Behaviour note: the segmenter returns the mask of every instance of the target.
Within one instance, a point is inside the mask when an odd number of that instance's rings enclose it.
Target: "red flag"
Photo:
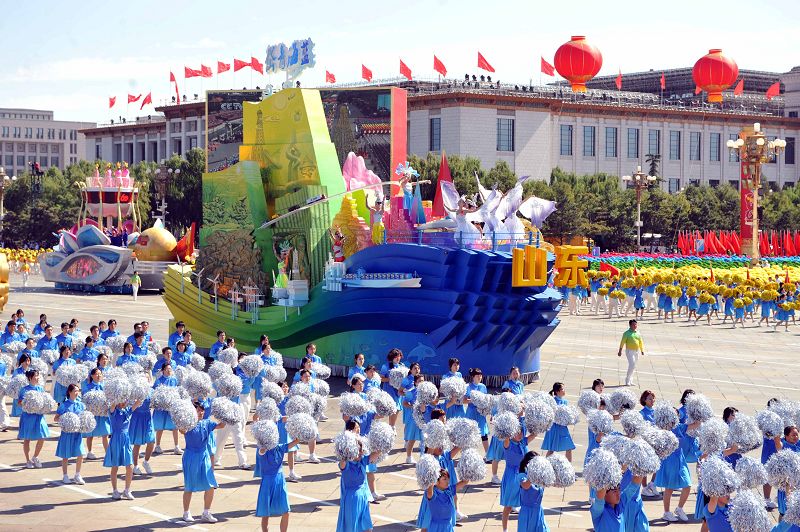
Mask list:
[[[742,94],[743,92],[743,79],[742,77],[737,84],[734,89],[733,94],[737,96]]]
[[[660,87],[662,91],[666,89],[665,77],[664,73],[661,74],[660,83]]]
[[[793,240],[791,234],[787,231],[785,238],[785,244],[784,246],[786,250],[786,256],[795,256],[796,252]]]
[[[452,183],[452,178],[448,162],[444,150],[442,150],[442,156],[437,181],[437,188],[432,210],[433,217],[443,218],[446,214],[443,201],[443,196],[440,183],[445,181]]]
[[[114,107],[114,106],[116,102],[116,97],[109,97],[109,109]]]
[[[175,84],[176,99],[178,104],[180,104],[180,95],[178,87],[177,80],[171,70],[170,73],[170,83],[174,82]]]
[[[780,82],[776,82],[773,84],[767,89],[766,94],[766,98],[769,100],[778,95],[779,95],[780,91]]]
[[[209,78],[213,76],[213,73],[212,68],[201,64],[200,77]]]
[[[541,73],[550,76],[555,76],[555,71],[554,66],[549,63],[541,56],[541,62],[540,67]]]
[[[778,239],[777,235],[773,230],[772,235],[772,244],[771,242],[772,247],[771,254],[775,256],[779,256],[780,254],[780,248]]]
[[[362,79],[367,80],[365,81],[371,82],[372,80],[372,71],[362,64],[362,71],[361,75]]]
[[[763,256],[769,255],[769,246],[766,234],[762,232],[759,237],[759,253]]]
[[[714,283],[715,281],[714,273],[713,270],[713,266],[711,266],[710,269],[710,282]]]
[[[336,80],[335,75],[326,70],[325,77],[326,84],[327,83],[336,83]]]
[[[442,75],[442,76],[446,78],[447,70],[444,64],[434,55],[433,67],[435,71]]]
[[[262,74],[264,73],[263,69],[263,65],[257,58],[253,57],[251,57],[251,67],[256,71]]]
[[[600,265],[599,271],[610,271],[612,276],[618,276],[619,274],[619,270],[615,267],[605,262],[601,262]]]
[[[192,69],[188,67],[185,67],[185,78],[188,78],[197,77],[201,76],[201,71],[199,70]]]
[[[152,104],[152,96],[151,92],[148,92],[147,96],[144,98],[140,107],[140,110],[142,110],[144,106],[148,104]]]
[[[800,252],[800,232],[795,231],[794,238],[794,242],[795,250],[799,252]]]
[[[695,95],[697,95],[701,93],[702,92],[702,88],[698,86],[696,86],[695,91]]]
[[[750,280],[750,268],[748,264],[746,275],[747,275],[747,280]]]
[[[173,82],[177,83],[176,80],[174,73],[171,70],[170,72],[170,80],[171,84]]]
[[[136,102],[140,99],[142,95],[140,93],[138,96],[134,96],[130,94],[128,94],[128,97],[127,102],[130,103]]]
[[[784,283],[790,283],[789,271],[787,267],[784,280]]]
[[[246,67],[248,67],[252,66],[250,62],[245,61],[241,60],[235,58],[234,61],[233,65],[234,69],[234,73]]]
[[[400,74],[405,77],[410,81],[412,80],[412,73],[410,68],[400,59]]]
[[[217,61],[217,74],[219,74],[223,72],[229,71],[231,66],[229,63],[225,63],[221,61]]]
[[[621,68],[618,73],[618,75],[615,81],[616,88],[619,90],[621,90],[622,86],[622,79]]]
[[[478,52],[478,60],[477,67],[492,73],[496,72],[495,71],[495,70],[488,62],[480,52]]]

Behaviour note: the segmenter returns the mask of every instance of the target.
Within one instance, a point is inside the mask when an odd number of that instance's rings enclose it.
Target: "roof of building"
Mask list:
[[[96,137],[110,134],[115,135],[164,131],[166,122],[165,117],[161,115],[153,115],[155,116],[140,117],[133,121],[129,121],[105,124],[101,124],[97,126],[80,130],[80,132],[89,137]]]

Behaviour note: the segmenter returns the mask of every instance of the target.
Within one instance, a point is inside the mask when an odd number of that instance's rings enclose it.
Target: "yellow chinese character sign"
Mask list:
[[[548,280],[547,259],[547,250],[530,245],[523,248],[512,248],[512,287],[530,287],[545,286]],[[586,286],[585,268],[588,268],[588,261],[580,259],[577,256],[588,254],[588,248],[584,246],[556,246],[556,269],[558,273],[553,284],[558,287],[565,286],[572,288],[578,285]]]
[[[578,258],[579,255],[584,255],[588,254],[588,247],[584,246],[555,246],[556,260],[555,267],[558,272],[554,280],[554,286],[559,287],[565,286],[572,288],[579,285],[583,286],[587,285],[585,271],[588,266],[588,260]]]

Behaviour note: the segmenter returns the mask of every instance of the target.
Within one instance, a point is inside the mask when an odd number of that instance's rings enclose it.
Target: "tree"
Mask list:
[[[499,160],[495,165],[481,181],[484,186],[488,188],[495,188],[504,193],[513,188],[516,184],[517,180],[517,176],[511,169],[506,161]]]
[[[660,182],[659,167],[661,159],[661,154],[645,154],[645,160],[649,167],[648,174],[650,176],[654,176],[659,177]]]
[[[167,220],[169,229],[178,237],[194,222],[201,223],[203,214],[202,191],[202,175],[205,170],[206,158],[206,151],[197,147],[186,153],[185,160],[174,154],[165,164],[168,168],[173,170],[172,179],[168,185],[167,194],[168,211]],[[180,169],[180,173],[174,174],[175,169]]]

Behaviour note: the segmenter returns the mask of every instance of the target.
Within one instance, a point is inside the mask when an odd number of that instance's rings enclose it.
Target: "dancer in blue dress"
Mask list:
[[[664,514],[663,519],[670,522],[675,522],[679,520],[686,522],[688,518],[683,508],[688,498],[691,484],[691,477],[684,450],[686,444],[683,440],[688,439],[687,431],[696,429],[700,424],[699,420],[690,424],[680,422],[671,430],[679,440],[679,447],[670,455],[661,461],[660,467],[656,475],[656,487],[664,488],[663,497]],[[674,490],[680,490],[679,502],[674,514],[670,511],[671,499]]]
[[[649,390],[645,390],[640,397],[640,404],[642,407],[640,413],[644,420],[651,424],[654,424],[654,417],[653,406],[656,398],[655,393]],[[648,496],[659,496],[658,490],[655,484],[655,474],[653,474],[650,482],[648,483],[646,477],[643,483],[644,484],[641,491],[641,495]]]
[[[347,382],[349,383],[352,379],[354,375],[359,374],[365,377],[366,376],[365,363],[365,356],[361,353],[357,353],[354,357],[354,366],[349,369],[348,374]]]
[[[72,351],[70,347],[66,345],[62,345],[59,349],[59,358],[53,364],[53,374],[55,375],[56,371],[63,365],[75,365],[76,361],[70,358],[72,354]],[[57,382],[54,377],[53,382],[54,382],[53,391],[53,397],[57,403],[63,402],[66,398],[66,387]]]
[[[97,458],[92,451],[93,441],[94,437],[101,437],[104,451],[107,451],[109,438],[111,431],[111,427],[108,415],[95,416],[96,423],[95,428],[91,433],[86,433],[82,435],[86,440],[87,453],[86,460],[93,460]],[[81,394],[85,396],[88,392],[97,390],[101,391],[104,389],[103,374],[100,367],[95,367],[90,371],[86,380],[81,383]]]
[[[201,402],[193,402],[199,422],[190,431],[180,430],[185,439],[186,450],[182,457],[182,468],[184,480],[183,505],[183,522],[195,522],[189,510],[193,492],[204,492],[204,509],[200,519],[205,522],[214,523],[218,520],[210,513],[214,495],[214,490],[218,487],[208,450],[208,439],[213,431],[224,427],[224,423],[205,418],[205,408]]]
[[[154,449],[154,454],[160,454],[163,452],[160,445],[163,433],[163,431],[167,430],[171,431],[174,445],[173,451],[177,455],[183,454],[178,444],[178,431],[175,426],[171,416],[169,412],[165,410],[153,410],[153,425],[156,432],[156,445]],[[177,379],[173,374],[173,370],[171,365],[166,365],[161,368],[161,375],[155,381],[153,385],[153,390],[160,386],[166,386],[177,387],[178,383]]]
[[[761,455],[761,463],[766,464],[770,457],[777,452],[775,440],[771,438],[764,437],[763,440]],[[772,488],[771,484],[767,483],[763,485],[763,492],[765,500],[765,506],[768,511],[777,508],[777,502],[771,498]],[[777,398],[770,398],[767,403],[767,408],[779,401]]]
[[[475,406],[470,399],[470,394],[475,391],[488,395],[487,387],[482,383],[483,375],[481,368],[470,368],[469,373],[470,379],[465,396],[465,400],[467,407],[466,417],[475,421],[478,425],[481,437],[483,447],[485,452],[488,452],[489,446],[489,428],[486,416],[480,414]]]
[[[134,475],[153,474],[151,466],[149,462],[152,456],[155,445],[155,432],[152,415],[150,401],[150,396],[144,399],[139,407],[133,410],[129,431],[131,442],[133,446],[133,455]],[[141,445],[145,445],[145,453],[141,469],[139,465],[139,456]]]
[[[32,414],[21,411],[18,434],[18,439],[23,440],[23,450],[26,462],[26,468],[41,468],[42,464],[38,457],[42,449],[45,440],[49,435],[49,430],[42,414]],[[17,403],[22,407],[22,401],[26,393],[34,391],[44,392],[44,388],[40,385],[41,377],[38,370],[29,369],[24,373],[29,383],[20,390],[17,397]],[[34,450],[33,456],[30,455],[30,442],[35,440],[36,444]]]
[[[365,456],[362,449],[356,461],[339,461],[338,466],[341,472],[340,487],[340,501],[336,532],[363,532],[373,529],[369,506],[369,489],[366,482],[367,466],[378,459],[379,455],[377,451]],[[358,422],[354,420],[348,420],[344,429],[358,433],[360,428]]]
[[[705,505],[703,513],[709,532],[733,532],[729,519],[728,514],[729,509],[728,504],[728,496],[724,497],[710,497],[708,504]]]
[[[109,416],[111,423],[111,435],[108,448],[103,463],[104,467],[110,467],[110,477],[112,488],[112,499],[135,500],[130,490],[133,474],[132,447],[129,435],[129,428],[132,412],[141,405],[141,401],[129,406],[123,403],[115,405],[110,411]],[[121,494],[117,489],[117,476],[119,467],[125,467],[125,489]]]
[[[424,381],[424,376],[419,373],[419,364],[413,363],[412,370],[416,369],[411,386],[404,395],[403,403],[404,440],[406,444],[405,448],[406,452],[405,464],[416,464],[416,460],[412,457],[413,449],[415,442],[422,441],[422,431],[414,419],[413,410],[417,394],[417,384]],[[415,369],[414,364],[417,364]]]
[[[699,446],[696,438],[687,434],[684,439],[679,440],[681,448],[684,453],[685,461],[688,463],[695,463],[698,461],[701,454]],[[688,396],[695,393],[693,389],[685,389],[681,397],[680,402],[681,406],[678,410],[679,422],[683,424],[686,420],[686,412],[685,403]]]
[[[648,518],[644,511],[642,496],[642,484],[646,481],[646,477],[635,477],[627,467],[624,472],[620,486],[620,494],[622,502],[624,525],[624,532],[646,532],[650,530]]]
[[[288,449],[296,445],[300,441],[296,439],[287,443],[280,443],[273,449],[258,449],[256,457],[256,470],[261,478],[255,515],[261,518],[261,528],[265,531],[269,529],[269,517],[280,517],[280,531],[284,532],[288,531],[289,515],[291,508],[288,501],[287,487],[282,468],[283,458]]]
[[[528,445],[536,436],[533,432],[524,437],[520,425],[520,430],[511,438],[506,438],[503,443],[505,466],[500,488],[500,505],[503,506],[502,517],[502,529],[507,531],[509,517],[513,508],[521,507],[520,494],[520,484],[518,476],[521,462],[528,452]]]
[[[539,455],[533,451],[528,451],[525,455],[520,463],[517,476],[517,481],[520,486],[520,508],[518,518],[518,532],[549,532],[549,526],[546,524],[542,503],[544,491],[544,487],[533,484],[528,480],[527,471],[527,467],[530,460]]]
[[[447,469],[441,468],[439,474],[439,478],[435,484],[427,488],[424,497],[426,498],[428,511],[430,515],[430,520],[427,526],[427,532],[453,532],[457,513],[455,501],[455,495],[459,489],[467,485],[468,481],[464,480],[454,484],[450,473]]]
[[[31,356],[27,354],[20,354],[18,358],[17,368],[12,372],[12,376],[25,375],[30,368],[31,360]],[[22,408],[18,401],[12,397],[12,408],[10,416],[13,417],[20,417],[22,413]]]
[[[288,433],[286,430],[286,423],[287,419],[286,412],[286,404],[289,398],[288,394],[289,390],[288,384],[283,381],[276,383],[283,389],[284,397],[278,404],[278,406],[281,417],[276,424],[277,424],[280,443],[287,443],[290,441]],[[289,469],[289,473],[286,478],[292,482],[297,482],[303,478],[294,471],[296,455],[299,450],[299,445],[295,444],[287,447],[287,462]]]
[[[625,523],[624,502],[621,495],[621,487],[617,486],[606,490],[605,489],[597,491],[597,496],[590,509],[591,518],[593,523],[593,530],[596,532],[623,532],[625,529]]]
[[[261,389],[265,378],[266,378],[267,366],[276,366],[278,361],[277,358],[272,351],[268,336],[263,333],[260,337],[259,347],[256,352],[261,358],[265,368],[256,376],[253,382],[253,387],[255,390],[256,401],[260,401],[263,396]]]
[[[501,485],[501,480],[498,474],[499,462],[503,459],[504,455],[503,441],[492,434],[486,456],[486,460],[491,460],[491,472],[492,474],[491,483],[495,485]],[[518,367],[512,366],[509,372],[509,377],[503,384],[501,388],[503,392],[509,392],[515,395],[521,395],[524,391],[524,384],[519,380],[520,372]]]
[[[774,439],[777,452],[784,449],[790,450],[796,453],[800,453],[800,434],[797,427],[793,426],[786,426],[783,431],[784,437],[782,438],[777,437]],[[777,495],[777,507],[781,517],[784,516],[787,510],[787,496],[784,490],[779,489]]]
[[[63,475],[62,482],[64,484],[74,483],[80,485],[85,484],[80,474],[81,467],[83,460],[83,456],[86,452],[82,437],[80,432],[75,432],[69,433],[62,430],[59,436],[55,455],[62,459],[62,471]],[[58,422],[61,416],[68,412],[79,414],[85,410],[85,407],[79,398],[79,387],[75,384],[70,384],[67,388],[67,398],[60,404],[53,421]],[[68,464],[70,458],[76,458],[76,468],[74,477],[70,478],[68,474]]]
[[[502,391],[507,391],[512,393],[515,395],[521,395],[524,391],[524,384],[520,380],[521,373],[518,367],[512,366],[509,372],[509,378],[505,381],[501,387]]]
[[[465,417],[466,414],[464,405],[458,400],[450,400],[446,405],[445,410],[448,418],[454,418]],[[442,374],[441,379],[451,378],[453,377],[463,379],[463,377],[460,371],[460,360],[454,356],[448,359],[448,372]]]
[[[554,423],[545,435],[542,445],[542,450],[547,451],[546,456],[549,456],[555,452],[564,451],[567,459],[572,462],[572,450],[575,449],[575,445],[567,426],[561,425]],[[564,397],[566,393],[563,383],[556,382],[549,393],[554,399],[557,405],[565,405],[569,403]]]
[[[402,398],[403,394],[402,389],[394,388],[389,381],[389,373],[391,369],[406,366],[401,362],[403,355],[402,351],[397,348],[392,348],[387,355],[387,362],[382,365],[379,373],[381,380],[381,388],[385,391],[395,400],[398,408],[398,412],[389,416],[388,421],[390,426],[395,427],[398,415],[400,409],[402,405]]]

